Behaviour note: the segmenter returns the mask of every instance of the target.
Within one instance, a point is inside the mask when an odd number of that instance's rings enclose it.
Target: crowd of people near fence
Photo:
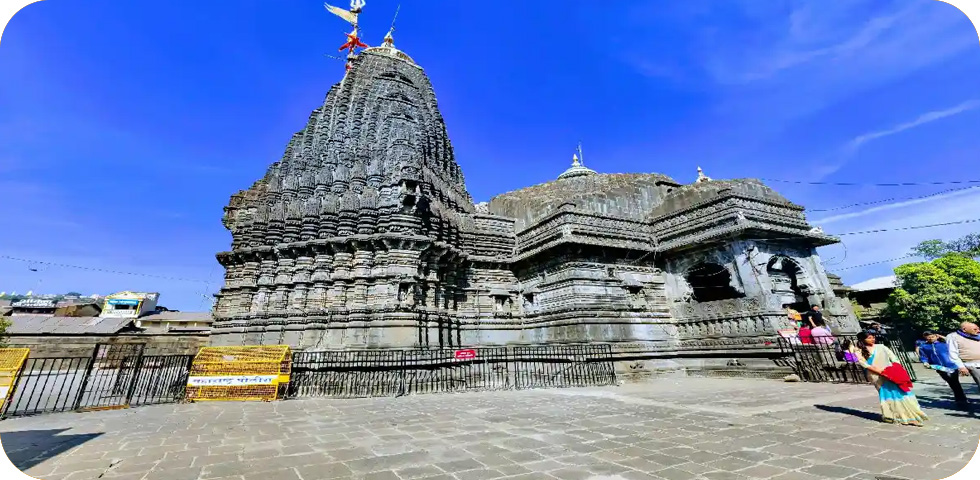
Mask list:
[[[909,357],[900,341],[891,337],[881,324],[873,323],[853,337],[836,338],[828,327],[818,306],[812,306],[810,310],[803,313],[790,309],[787,316],[796,324],[792,332],[783,332],[783,339],[791,345],[798,372],[805,381],[850,381],[870,383],[878,390],[882,421],[907,425],[922,425],[928,418],[921,408],[913,391],[913,382],[917,380]],[[916,342],[915,355],[924,367],[935,371],[951,388],[955,403],[964,409],[972,406],[961,382],[961,377],[971,377],[980,389],[980,327],[971,322],[963,322],[958,329],[945,335],[932,331],[922,332],[921,339]]]

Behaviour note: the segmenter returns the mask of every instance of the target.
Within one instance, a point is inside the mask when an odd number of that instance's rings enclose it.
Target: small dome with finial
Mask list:
[[[697,169],[698,175],[698,176],[695,183],[699,183],[712,180],[711,178],[705,175],[701,167],[699,165]]]
[[[569,178],[590,175],[595,175],[598,173],[584,166],[582,159],[579,154],[581,151],[581,146],[579,146],[579,152],[574,154],[573,155],[573,159],[572,166],[560,175],[559,175],[558,179]]]

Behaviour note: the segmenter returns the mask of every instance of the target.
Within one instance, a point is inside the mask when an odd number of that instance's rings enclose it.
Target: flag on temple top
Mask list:
[[[358,47],[363,48],[368,48],[368,45],[364,44],[357,36],[357,31],[356,29],[350,33],[346,34],[349,40],[337,50],[342,51],[346,49],[353,53],[354,49]]]
[[[340,17],[349,23],[356,25],[357,23],[357,14],[353,12],[337,7],[325,3],[324,6],[329,12],[334,14]]]

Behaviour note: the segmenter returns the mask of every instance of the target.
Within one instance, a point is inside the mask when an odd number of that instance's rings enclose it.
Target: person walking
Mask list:
[[[956,403],[962,406],[968,405],[968,400],[960,383],[958,368],[950,356],[950,348],[948,344],[940,340],[940,336],[933,331],[927,331],[922,334],[924,342],[918,347],[919,358],[924,366],[937,371],[939,375],[949,386],[953,392]]]
[[[882,417],[882,421],[886,423],[896,423],[907,425],[922,426],[928,418],[919,405],[918,401],[911,389],[912,385],[907,373],[900,365],[898,357],[885,345],[877,344],[875,336],[865,331],[857,335],[857,345],[853,347],[860,366],[866,369],[868,378],[878,391]]]
[[[960,327],[956,332],[947,335],[947,342],[949,346],[949,355],[954,364],[961,375],[970,375],[980,388],[980,328],[977,324],[970,322],[963,322]]]

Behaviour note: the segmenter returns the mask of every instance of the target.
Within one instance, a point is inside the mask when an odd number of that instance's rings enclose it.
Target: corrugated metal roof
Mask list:
[[[867,291],[897,288],[897,277],[893,275],[889,276],[877,277],[852,285],[851,288],[856,291]]]
[[[103,335],[114,334],[125,328],[132,323],[132,319],[124,318],[76,317],[55,317],[47,315],[16,315],[9,318],[11,325],[7,330],[7,334],[24,334],[28,335],[43,334],[57,335],[62,334],[88,334]]]
[[[198,322],[205,321],[212,322],[212,316],[210,312],[192,312],[170,311],[162,311],[160,312],[156,312],[140,317],[139,320],[154,321],[167,321],[171,322],[188,321]]]

